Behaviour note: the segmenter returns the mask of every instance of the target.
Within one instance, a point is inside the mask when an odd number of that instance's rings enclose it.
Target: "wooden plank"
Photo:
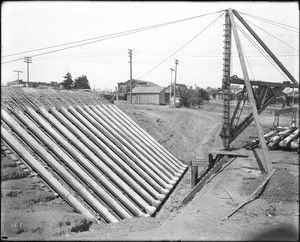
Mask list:
[[[265,178],[264,180],[255,190],[247,199],[236,208],[228,215],[223,219],[221,220],[225,220],[227,219],[231,216],[237,211],[245,205],[250,202],[256,198],[258,193],[266,184],[269,180],[272,175],[274,174],[275,170],[274,168]]]
[[[219,154],[231,156],[237,156],[248,157],[249,155],[247,151],[245,150],[243,151],[239,149],[239,150],[222,149],[220,148],[211,148],[213,149],[209,149],[207,153],[210,154]]]
[[[218,164],[214,166],[211,171],[209,171],[207,175],[193,188],[186,198],[182,201],[182,205],[184,205],[188,203],[195,195],[197,192],[201,190],[211,176],[212,175],[219,170],[222,166],[222,165],[226,163],[229,158],[230,157],[226,155],[217,163]]]
[[[289,107],[287,108],[279,109],[275,109],[274,111],[274,115],[278,115],[286,113],[295,112],[297,112],[298,111],[299,113],[299,108],[297,107]]]
[[[264,136],[264,134],[261,126],[260,123],[258,112],[255,104],[254,95],[252,91],[252,87],[250,82],[242,49],[239,37],[237,31],[234,18],[232,13],[232,9],[228,10],[232,26],[233,33],[234,35],[237,48],[239,55],[240,62],[245,82],[246,88],[248,95],[248,97],[252,111],[253,116],[256,126],[263,155],[262,163],[265,171],[268,173],[272,171],[272,166],[269,154],[269,150],[268,150]]]
[[[258,81],[250,80],[251,85],[255,86],[259,86],[276,87],[288,87],[295,88],[295,85],[289,82],[284,82],[280,83],[278,82],[274,82]],[[230,81],[230,83],[242,85],[246,83],[245,82],[243,79],[239,78],[231,78]]]

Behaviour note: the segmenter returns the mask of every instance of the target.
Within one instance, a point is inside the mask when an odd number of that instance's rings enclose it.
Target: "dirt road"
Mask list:
[[[250,169],[244,167],[257,167],[257,163],[253,153],[249,151],[247,159],[238,158],[210,182],[184,207],[180,207],[182,201],[190,191],[190,170],[186,173],[155,217],[127,219],[114,224],[91,224],[79,215],[72,212],[72,208],[59,198],[53,197],[47,189],[42,189],[38,186],[39,178],[24,178],[2,181],[1,200],[2,216],[6,222],[1,229],[1,233],[9,238],[24,239],[93,240],[245,240],[261,239],[267,230],[276,230],[271,234],[280,240],[282,235],[286,239],[292,239],[299,235],[298,223],[299,219],[299,167],[298,154],[294,152],[271,151],[273,165],[276,170],[262,195],[257,199],[243,207],[228,220],[221,220],[237,206],[235,203],[241,203],[260,183],[262,176],[257,169]],[[205,155],[208,149],[221,146],[221,141],[219,136],[222,118],[221,107],[208,105],[199,110],[180,108],[171,110],[168,106],[134,105],[119,104],[118,106],[165,147],[185,163],[188,164],[192,158]],[[255,135],[255,126],[250,126],[236,142],[236,146],[242,144],[245,139],[249,139],[249,135]],[[264,126],[271,126],[274,115],[265,113],[262,122]],[[290,118],[281,119],[282,125],[289,125]],[[41,191],[34,201],[31,192]],[[19,223],[23,226],[11,226]],[[227,191],[231,194],[232,200],[228,195]]]

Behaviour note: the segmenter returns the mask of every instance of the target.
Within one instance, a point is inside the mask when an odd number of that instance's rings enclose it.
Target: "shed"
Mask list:
[[[132,103],[141,104],[156,104],[158,105],[165,104],[165,88],[160,86],[154,86],[150,87],[136,87],[132,89]]]

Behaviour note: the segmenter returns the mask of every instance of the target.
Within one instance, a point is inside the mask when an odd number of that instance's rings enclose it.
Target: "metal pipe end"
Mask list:
[[[171,181],[171,184],[167,184],[163,187],[165,187],[165,189],[161,189],[160,193],[161,192],[163,194],[167,194],[169,191],[170,190],[173,188],[173,184],[177,183],[175,182],[177,181],[172,181],[171,179],[170,183]]]
[[[179,172],[175,172],[174,176],[176,176],[171,180],[174,180],[174,178],[180,179],[178,178],[181,176],[182,172],[181,173]]]
[[[159,201],[163,201],[165,199],[166,195],[162,194],[158,194],[156,197]]]
[[[150,217],[150,215],[146,213],[141,212],[139,215],[139,217]]]
[[[145,209],[148,215],[149,213],[150,217],[156,210],[156,207],[150,206],[146,207]]]
[[[174,180],[175,176],[172,180],[169,180],[169,184],[168,184],[165,186],[168,190],[170,185],[172,187],[176,182],[176,180]],[[168,186],[168,187],[167,188],[167,186]]]
[[[180,178],[176,176],[172,178],[172,182],[175,182],[174,183],[175,184],[179,179]],[[173,183],[172,183],[172,184],[173,184]]]

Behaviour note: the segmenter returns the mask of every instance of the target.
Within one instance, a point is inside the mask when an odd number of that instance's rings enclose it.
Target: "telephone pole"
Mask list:
[[[130,62],[130,104],[132,104],[132,49],[128,49],[128,53],[130,58],[129,64]]]
[[[17,72],[18,73],[18,77],[17,80],[19,80],[19,73],[23,73],[23,71],[15,70],[13,70],[13,72]]]
[[[174,69],[170,68],[171,72],[171,77],[170,90],[170,96],[169,100],[170,104],[170,107],[172,107],[172,102],[171,104],[172,101],[171,100],[172,86],[172,75],[174,71]]]
[[[174,106],[176,109],[176,86],[177,72],[177,66],[179,63],[179,62],[176,58],[175,61],[175,73],[174,88]]]
[[[27,84],[29,87],[29,63],[32,63],[32,58],[30,57],[24,57],[24,62],[27,63]]]

